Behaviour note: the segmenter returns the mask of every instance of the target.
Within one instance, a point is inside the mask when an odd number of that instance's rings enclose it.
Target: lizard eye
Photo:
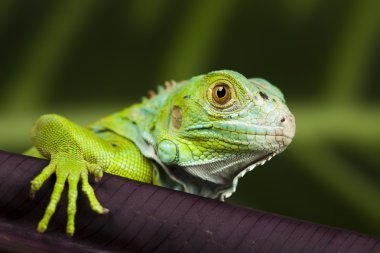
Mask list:
[[[231,90],[229,85],[225,83],[217,83],[212,89],[212,97],[215,102],[220,105],[224,105],[231,100]]]

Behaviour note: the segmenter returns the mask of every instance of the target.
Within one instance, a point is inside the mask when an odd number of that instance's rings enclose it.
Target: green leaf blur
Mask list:
[[[290,108],[296,116],[297,133],[293,143],[284,153],[245,176],[240,182],[237,193],[227,201],[268,211],[370,234],[380,235],[380,104],[379,100],[380,38],[380,1],[338,0],[327,1],[315,0],[261,1],[240,0],[152,1],[144,0],[122,1],[73,0],[59,1],[23,1],[1,0],[0,5],[0,44],[1,48],[0,67],[0,149],[17,152],[21,152],[31,145],[30,132],[33,121],[41,114],[54,112],[63,115],[80,124],[86,124],[140,100],[146,93],[167,79],[182,80],[201,73],[219,69],[233,69],[249,77],[264,77],[280,88],[284,93]]]

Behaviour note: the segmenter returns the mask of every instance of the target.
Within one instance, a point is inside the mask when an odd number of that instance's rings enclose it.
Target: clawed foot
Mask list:
[[[49,165],[44,168],[40,174],[31,181],[31,186],[30,197],[34,198],[36,193],[47,179],[54,173],[56,173],[57,179],[54,186],[54,189],[51,195],[50,201],[46,209],[43,217],[38,224],[38,231],[42,233],[46,231],[51,217],[55,212],[57,204],[59,201],[66,182],[68,182],[69,187],[68,194],[68,205],[67,209],[68,217],[66,229],[66,233],[70,236],[73,236],[75,229],[75,216],[77,209],[76,202],[78,194],[78,190],[77,190],[79,181],[82,181],[82,190],[86,195],[89,200],[92,210],[100,214],[105,214],[109,212],[109,210],[100,204],[96,197],[93,189],[88,181],[88,176],[89,172],[94,174],[96,183],[100,181],[103,175],[101,167],[95,164],[91,164],[84,160],[77,157],[74,157],[64,153],[60,153],[53,156],[52,157]]]

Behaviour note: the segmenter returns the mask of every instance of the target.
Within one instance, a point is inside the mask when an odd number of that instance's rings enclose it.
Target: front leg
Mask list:
[[[68,120],[58,115],[44,115],[37,120],[33,129],[33,142],[35,147],[42,156],[50,160],[50,164],[44,168],[42,172],[31,181],[31,196],[33,197],[36,191],[40,189],[45,180],[55,173],[57,178],[51,198],[44,215],[38,225],[38,231],[43,232],[46,230],[51,217],[55,211],[66,183],[67,181],[69,186],[68,197],[68,218],[66,230],[67,234],[74,235],[75,225],[76,201],[78,193],[77,187],[80,180],[82,183],[82,189],[88,198],[92,209],[98,213],[107,213],[108,209],[102,207],[95,195],[93,189],[88,181],[88,174],[93,173],[97,181],[102,177],[103,172],[133,179],[144,182],[151,182],[152,174],[152,170],[151,165],[147,159],[142,156],[138,149],[132,142],[113,133],[105,133],[99,136],[87,129],[80,127]]]

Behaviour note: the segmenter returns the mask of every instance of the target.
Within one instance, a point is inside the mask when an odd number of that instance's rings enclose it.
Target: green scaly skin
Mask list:
[[[36,177],[31,182],[31,197],[41,187],[45,180],[55,173],[57,178],[51,198],[44,215],[38,225],[38,231],[43,232],[47,229],[49,221],[55,210],[66,182],[68,182],[68,218],[66,230],[68,235],[74,235],[77,192],[79,181],[81,181],[82,191],[87,195],[92,209],[99,214],[109,212],[98,201],[88,180],[89,173],[94,174],[96,181],[100,180],[103,173],[107,173],[212,198],[217,198],[223,200],[235,191],[239,178],[258,165],[262,164],[284,150],[290,144],[295,133],[295,119],[285,104],[285,100],[280,90],[266,81],[258,78],[248,79],[236,72],[224,70],[201,75],[179,83],[165,82],[165,88],[159,87],[158,94],[151,94],[150,98],[100,120],[91,125],[83,128],[58,115],[44,115],[37,120],[33,129],[33,148],[25,153],[29,155],[50,159],[50,164]]]

